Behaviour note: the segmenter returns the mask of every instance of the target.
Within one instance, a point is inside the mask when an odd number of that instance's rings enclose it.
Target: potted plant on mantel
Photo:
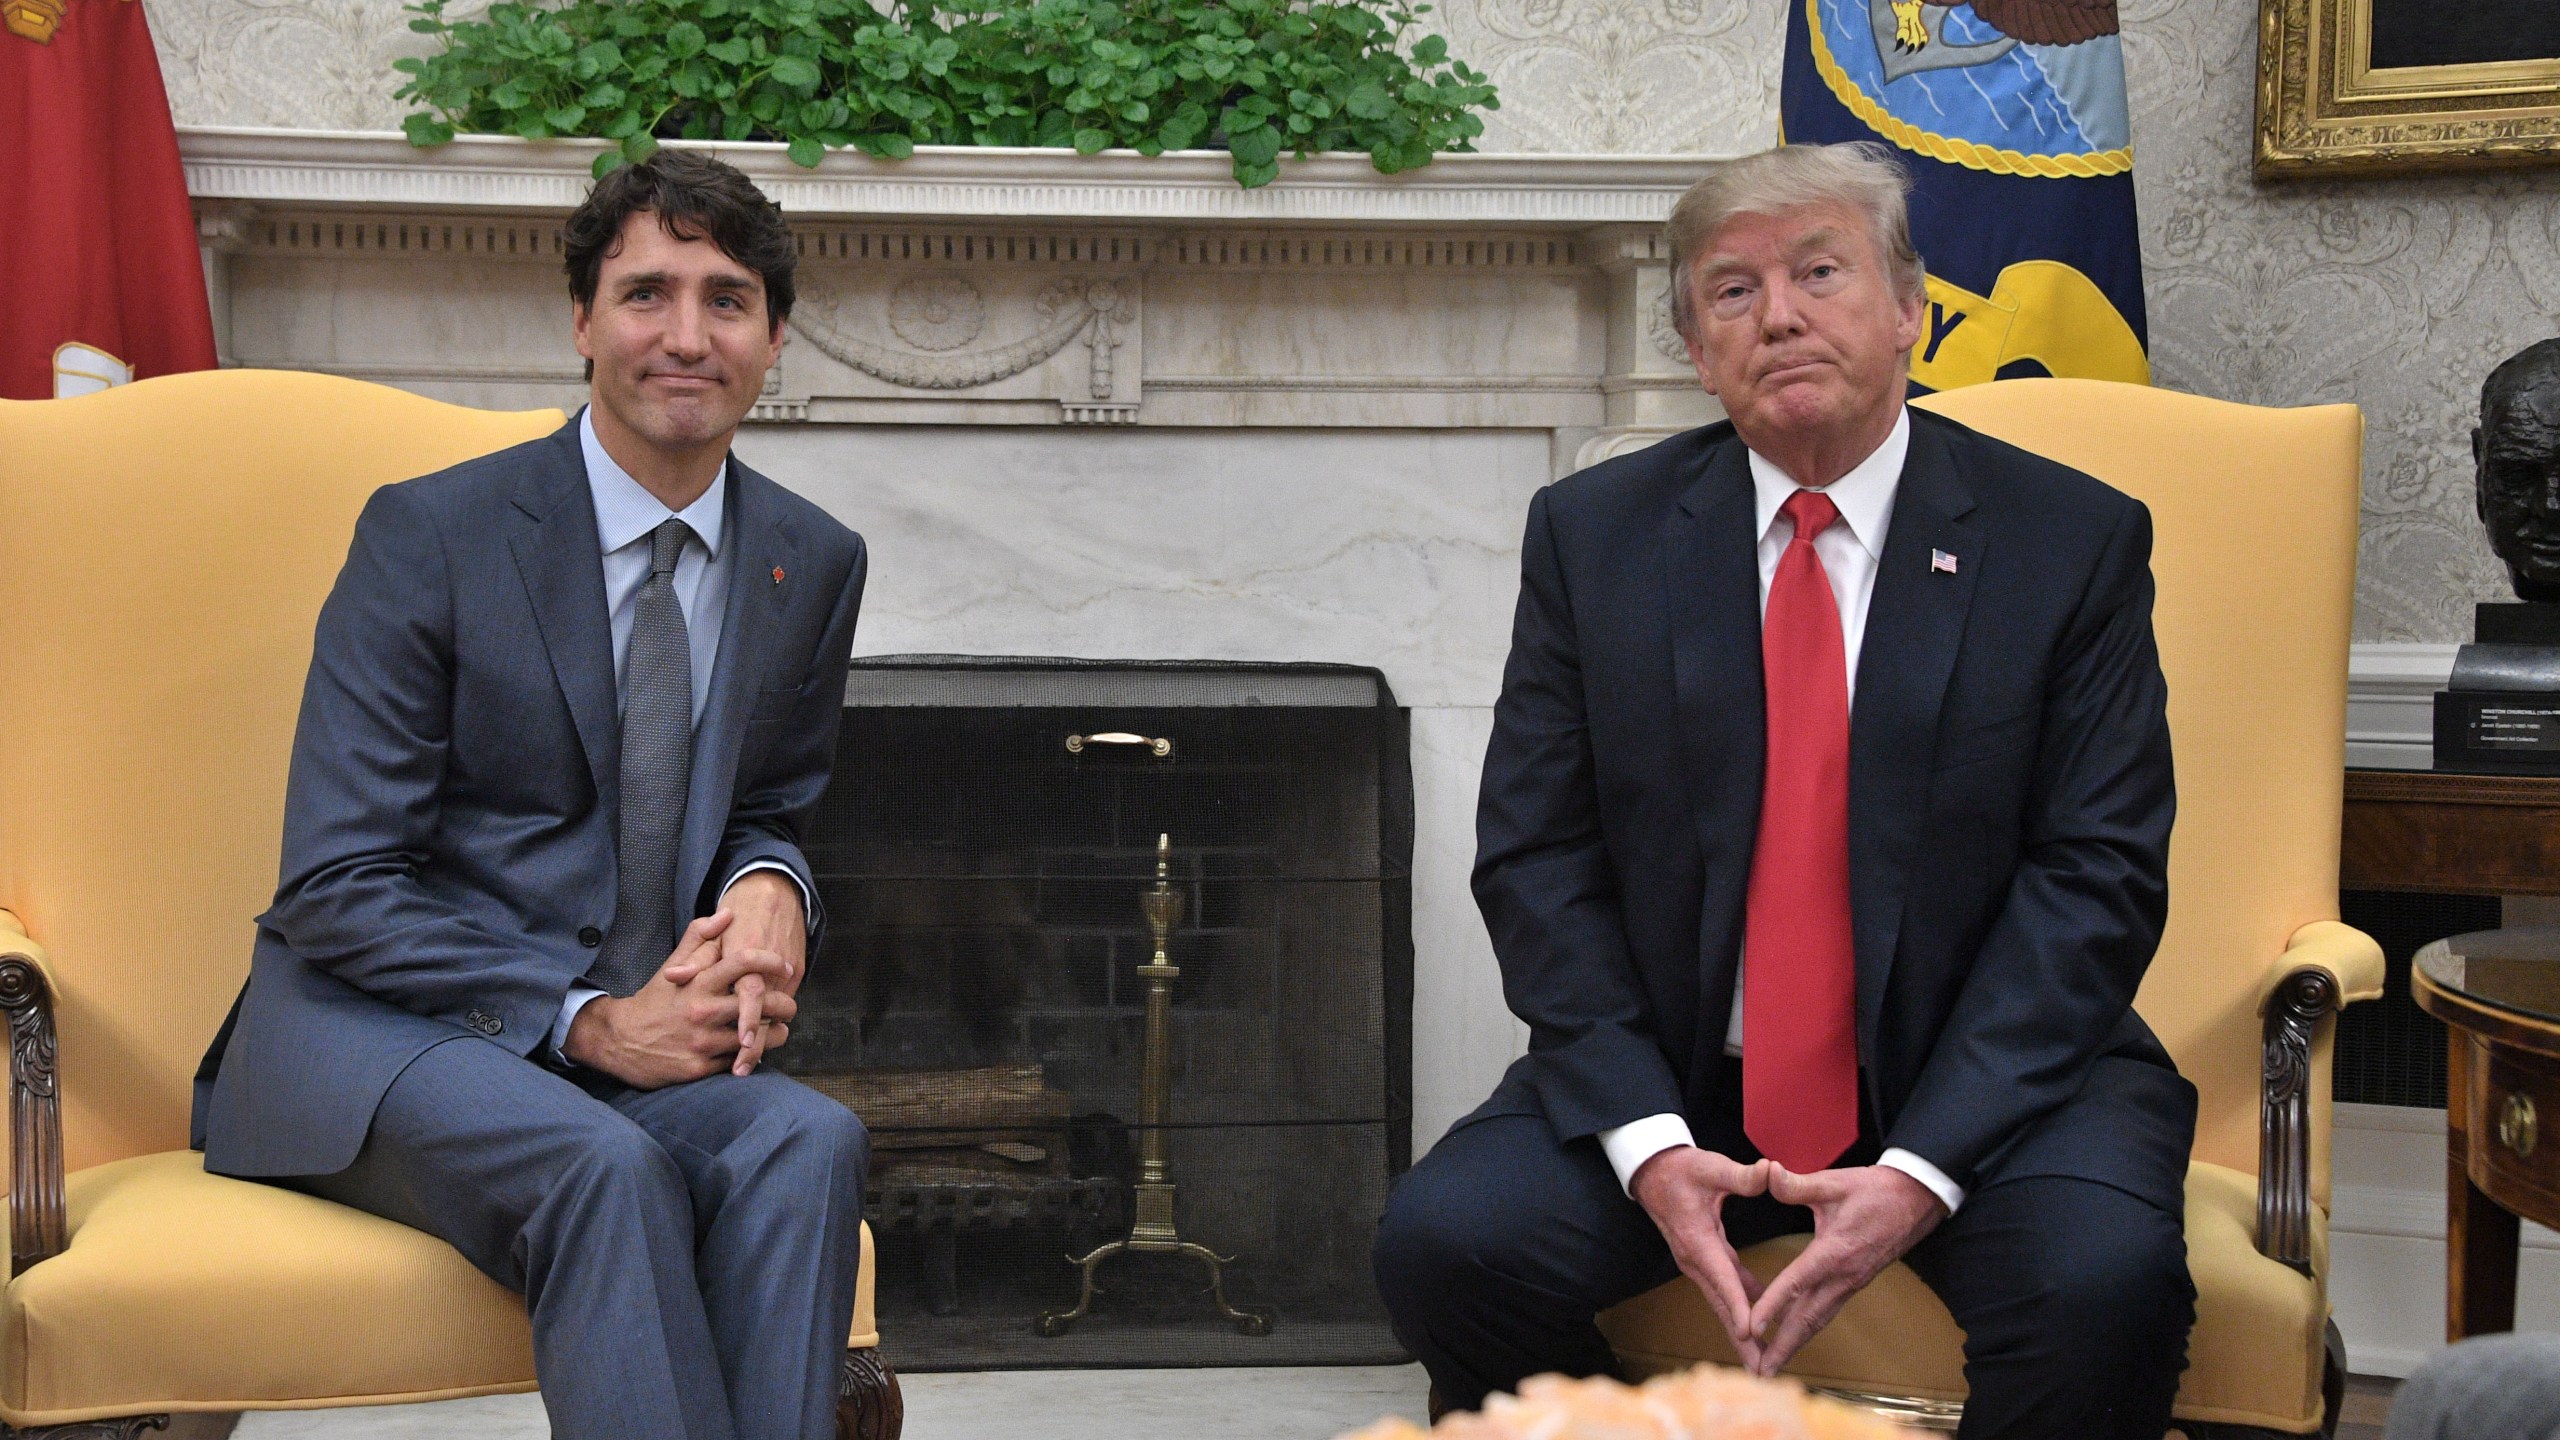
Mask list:
[[[1257,187],[1276,179],[1282,153],[1365,152],[1382,174],[1418,168],[1442,151],[1468,151],[1498,99],[1484,76],[1451,57],[1439,35],[1404,41],[1429,6],[1404,0],[990,0],[975,7],[916,0],[888,13],[866,0],[570,0],[551,6],[499,2],[477,18],[447,19],[446,0],[417,0],[411,27],[443,42],[438,54],[394,62],[409,78],[396,95],[427,107],[404,122],[414,145],[441,145],[462,131],[617,141],[594,162],[597,175],[648,155],[662,138],[784,141],[793,162],[815,168],[832,147],[903,160],[920,144],[1060,147],[1087,154],[1120,147],[1151,155],[1200,147],[1227,151],[1240,186]]]

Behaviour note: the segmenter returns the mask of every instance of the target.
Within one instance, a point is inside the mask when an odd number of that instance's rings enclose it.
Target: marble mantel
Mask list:
[[[1226,157],[930,147],[899,163],[839,151],[813,171],[792,165],[775,144],[706,145],[743,168],[791,214],[805,253],[794,339],[756,417],[771,422],[1538,429],[1554,436],[1558,471],[1712,417],[1669,330],[1658,224],[1712,158],[1458,154],[1399,176],[1380,176],[1361,155],[1289,163],[1280,181],[1253,191],[1234,185]],[[556,403],[577,393],[578,365],[557,325],[529,325],[558,299],[558,221],[584,192],[597,144],[474,137],[420,151],[395,134],[188,127],[180,136],[228,363],[332,370],[479,404]]]

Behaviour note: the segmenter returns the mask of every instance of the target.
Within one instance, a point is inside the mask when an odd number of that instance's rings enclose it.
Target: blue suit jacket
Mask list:
[[[1864,633],[1850,729],[1850,851],[1858,1043],[1867,1108],[1883,1145],[1907,1147],[1968,1188],[2027,1174],[2070,1174],[2118,1185],[2176,1212],[2192,1136],[2195,1093],[2130,1006],[2166,918],[2166,858],[2174,806],[2164,687],[2152,635],[2148,511],[2095,479],[1917,410]],[[1476,1115],[1542,1112],[1567,1141],[1653,1114],[1740,1106],[1719,1080],[1760,807],[1765,721],[1753,491],[1744,444],[1721,423],[1589,469],[1542,491],[1530,508],[1515,633],[1484,771],[1475,884],[1513,1009],[1531,1026],[1530,1050]],[[1957,557],[1954,574],[1932,566],[1933,550]]]
[[[599,542],[576,424],[547,437],[374,493],[359,519],[348,559],[319,617],[289,772],[279,889],[259,923],[248,982],[199,1069],[192,1130],[211,1170],[240,1176],[332,1174],[352,1162],[388,1085],[425,1048],[472,1034],[533,1056],[615,916],[619,718]],[[678,864],[676,910],[660,918],[669,946],[742,864],[771,858],[811,881],[798,840],[829,780],[866,560],[862,540],[819,509],[731,459],[725,479],[734,567],[711,691],[700,723]],[[813,955],[824,918],[810,915]]]

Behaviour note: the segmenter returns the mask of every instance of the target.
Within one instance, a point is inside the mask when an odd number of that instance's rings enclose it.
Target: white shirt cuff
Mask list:
[[[804,927],[807,917],[814,911],[814,901],[808,887],[791,868],[775,860],[765,859],[750,862],[731,875],[723,887],[723,894],[745,876],[760,870],[773,870],[784,874],[799,892],[803,903]]]
[[[1885,1149],[1876,1164],[1903,1172],[1921,1183],[1941,1200],[1950,1215],[1954,1214],[1963,1202],[1966,1192],[1932,1163],[1905,1149],[1897,1147]]]
[[[1693,1134],[1684,1117],[1674,1113],[1664,1112],[1640,1118],[1624,1125],[1597,1132],[1597,1138],[1624,1191],[1632,1198],[1631,1183],[1633,1177],[1646,1161],[1664,1150],[1695,1144]]]
[[[565,1059],[565,1045],[575,1016],[589,1002],[603,996],[605,992],[595,988],[574,984],[568,991],[549,1035],[549,1043],[553,1052]]]

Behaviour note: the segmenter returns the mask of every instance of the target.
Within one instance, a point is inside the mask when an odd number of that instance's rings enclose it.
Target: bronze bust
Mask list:
[[[2560,339],[2542,341],[2511,356],[2492,371],[2483,384],[2479,426],[2472,431],[2478,513],[2520,599],[2540,603],[2560,601]]]

